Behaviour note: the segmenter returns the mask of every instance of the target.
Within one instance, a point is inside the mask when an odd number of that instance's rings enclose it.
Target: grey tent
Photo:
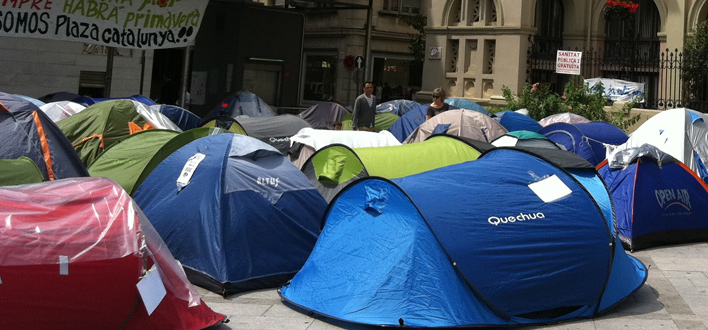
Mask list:
[[[312,128],[319,129],[333,129],[333,122],[339,121],[350,113],[342,105],[331,102],[323,102],[315,105],[300,113],[299,117],[306,121]]]
[[[246,135],[260,140],[278,149],[281,153],[285,155],[290,147],[290,137],[297,134],[302,128],[311,127],[308,123],[297,116],[289,114],[284,114],[271,117],[242,117],[234,118],[222,116],[206,124],[205,126],[212,126],[221,128],[235,132],[245,132]]]

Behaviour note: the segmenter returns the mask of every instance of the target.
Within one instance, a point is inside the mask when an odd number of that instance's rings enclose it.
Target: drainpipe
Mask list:
[[[370,44],[371,40],[372,20],[373,4],[373,0],[369,0],[368,5],[367,11],[366,30],[366,37],[364,53],[365,65],[364,70],[364,81],[367,81],[371,79],[371,74],[370,69],[372,66],[372,60],[370,57]]]
[[[588,15],[586,16],[588,21],[587,24],[587,32],[586,47],[586,51],[590,49],[591,41],[591,32],[593,16],[592,15],[592,1],[587,1],[587,11]]]
[[[189,109],[189,105],[186,104],[187,98],[186,96],[187,92],[187,85],[190,80],[190,74],[189,70],[191,62],[191,55],[192,45],[186,47],[184,53],[184,57],[182,77],[180,95],[180,106],[185,109]]]

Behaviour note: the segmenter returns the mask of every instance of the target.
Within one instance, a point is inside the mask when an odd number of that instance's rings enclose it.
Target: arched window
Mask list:
[[[660,43],[658,35],[660,24],[660,18],[658,10],[653,0],[634,0],[639,6],[636,14],[627,16],[617,15],[613,15],[606,17],[605,26],[606,35],[605,42],[605,58],[611,59],[618,58],[637,60],[654,60],[658,59],[660,52]]]
[[[564,17],[564,9],[561,0],[539,0],[536,5],[535,20],[535,24],[537,28],[537,32],[534,38],[534,53],[542,56],[545,55],[555,58],[557,49],[562,49],[563,41]]]

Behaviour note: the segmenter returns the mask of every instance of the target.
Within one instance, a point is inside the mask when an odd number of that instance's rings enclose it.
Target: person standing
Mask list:
[[[432,93],[433,101],[428,107],[427,112],[426,120],[428,120],[436,115],[448,110],[450,105],[444,102],[445,97],[445,93],[444,89],[440,88],[435,88]]]
[[[374,87],[372,81],[367,81],[364,85],[364,93],[357,97],[354,104],[352,115],[352,124],[354,130],[375,131],[376,98],[373,94]]]

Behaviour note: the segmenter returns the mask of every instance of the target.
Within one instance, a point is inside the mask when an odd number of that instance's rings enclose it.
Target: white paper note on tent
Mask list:
[[[528,187],[540,198],[546,203],[552,202],[569,195],[572,193],[572,190],[559,179],[556,175],[552,175],[552,176],[536,182],[529,184]]]
[[[185,164],[176,182],[179,190],[180,190],[187,186],[190,182],[193,175],[196,169],[199,165],[204,159],[206,155],[202,153],[197,153],[189,158]]]
[[[166,290],[159,274],[159,272],[154,265],[141,280],[136,284],[149,316],[154,311],[162,300],[166,295]]]

